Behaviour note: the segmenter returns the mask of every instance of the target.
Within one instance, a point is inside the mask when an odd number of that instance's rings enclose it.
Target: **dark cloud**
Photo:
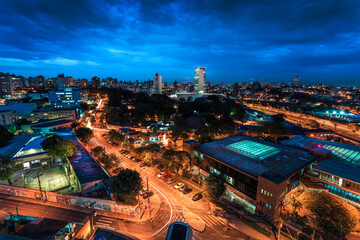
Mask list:
[[[204,66],[208,68],[208,78],[214,81],[239,81],[257,78],[267,80],[291,80],[292,75],[305,75],[309,81],[318,80],[321,76],[328,81],[336,82],[346,75],[348,82],[359,83],[359,72],[355,66],[359,63],[360,23],[360,4],[356,1],[284,0],[262,1],[242,0],[213,1],[207,0],[159,1],[75,0],[15,0],[1,0],[0,5],[1,10],[0,17],[0,71],[8,71],[12,70],[24,75],[37,72],[47,75],[68,71],[76,77],[90,77],[94,74],[104,76],[114,75],[122,79],[148,79],[155,72],[163,72],[169,81],[187,76],[191,78],[195,67]],[[316,69],[320,68],[325,70],[320,77]]]

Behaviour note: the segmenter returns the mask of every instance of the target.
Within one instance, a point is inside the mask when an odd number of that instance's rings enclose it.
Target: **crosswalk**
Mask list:
[[[110,226],[113,222],[114,219],[104,216],[101,216],[100,218],[95,221],[96,225],[103,226]]]
[[[225,225],[226,223],[222,220],[211,215],[203,215],[199,217],[204,221],[207,226],[212,226]]]

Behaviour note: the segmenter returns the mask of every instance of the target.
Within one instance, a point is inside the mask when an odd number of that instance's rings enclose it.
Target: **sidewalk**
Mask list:
[[[256,219],[252,217],[242,213],[237,209],[228,204],[224,205],[234,211],[237,215],[228,212],[224,210],[221,210],[222,213],[221,216],[217,216],[220,218],[225,222],[227,223],[227,225],[233,228],[243,232],[251,236],[260,240],[267,239],[267,240],[271,240],[275,239],[273,233],[272,235],[272,231],[268,229],[268,226]],[[225,203],[221,202],[223,206],[224,204]],[[264,234],[267,233],[267,235]]]
[[[151,204],[151,217],[149,211],[149,210],[142,211],[138,216],[131,216],[123,214],[98,210],[96,210],[98,215],[106,216],[117,219],[126,220],[137,222],[146,221],[150,219],[159,211],[161,203],[160,204],[160,199],[157,195],[151,196]],[[41,200],[10,195],[0,193],[0,199],[6,199],[25,202],[30,203],[46,206],[65,209],[73,211],[81,212],[85,214],[89,214],[89,208],[80,207],[52,202],[47,202],[43,203]]]

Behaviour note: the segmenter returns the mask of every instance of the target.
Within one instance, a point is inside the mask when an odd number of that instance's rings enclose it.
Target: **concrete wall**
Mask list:
[[[137,206],[121,205],[116,204],[116,202],[111,200],[107,200],[94,198],[88,198],[79,196],[67,195],[44,191],[42,195],[46,196],[47,201],[52,202],[68,205],[88,208],[90,204],[94,203],[94,209],[99,210],[117,213],[134,216],[138,215],[140,211]],[[17,196],[29,198],[34,199],[41,199],[39,190],[30,189],[19,187],[11,186],[0,184],[0,193]]]

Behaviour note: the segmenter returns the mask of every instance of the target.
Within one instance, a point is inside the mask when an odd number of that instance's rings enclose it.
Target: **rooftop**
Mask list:
[[[5,155],[9,154],[12,156],[14,155],[29,142],[32,138],[36,136],[36,134],[23,134],[25,135],[20,135],[14,136],[12,140],[10,140],[8,145],[1,148],[0,149],[0,154]]]
[[[317,157],[310,155],[305,151],[254,138],[246,136],[234,136],[207,143],[202,144],[195,149],[200,152],[216,159],[232,167],[255,177],[262,176],[274,182],[278,183],[283,181],[297,171],[314,161]]]
[[[71,120],[65,119],[62,118],[62,119],[53,120],[41,122],[36,123],[32,124],[32,127],[35,128],[44,128],[56,126],[66,124],[72,122]]]
[[[78,151],[76,156],[69,158],[69,160],[81,184],[87,183],[100,180],[105,180],[109,177],[105,171],[92,157],[83,146],[82,146],[71,132],[72,131],[59,131],[55,133],[61,136],[65,139],[71,140],[75,142],[79,147]]]
[[[38,218],[28,224],[25,225],[22,229],[15,233],[18,236],[24,237],[32,239],[43,240],[47,240],[52,238],[57,233],[67,225],[67,222],[58,220],[50,219]]]
[[[354,182],[360,183],[360,174],[359,176],[360,171],[360,167],[356,167],[343,164],[333,160],[327,159],[325,159],[315,166],[312,168],[319,171],[328,173],[334,175],[335,175],[341,178],[347,179]]]
[[[310,150],[316,148],[323,148],[332,151],[332,159],[353,166],[360,167],[360,147],[355,146],[353,145],[335,142],[314,138],[302,136],[298,135],[290,139],[282,141],[281,143],[287,145],[304,149]]]

